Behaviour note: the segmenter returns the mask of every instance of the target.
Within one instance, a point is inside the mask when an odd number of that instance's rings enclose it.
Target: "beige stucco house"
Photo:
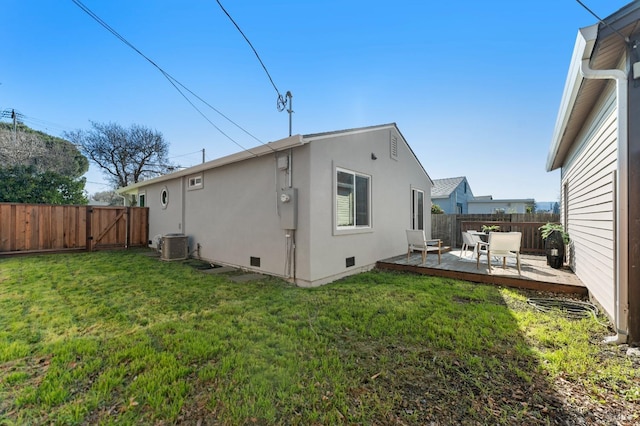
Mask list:
[[[406,252],[406,229],[424,229],[430,237],[430,192],[433,183],[394,122],[382,125],[317,134],[296,135],[170,174],[122,188],[119,193],[132,195],[149,208],[149,235],[186,234],[190,251],[193,256],[215,263],[282,277],[302,286],[317,286],[373,267],[376,261]]]

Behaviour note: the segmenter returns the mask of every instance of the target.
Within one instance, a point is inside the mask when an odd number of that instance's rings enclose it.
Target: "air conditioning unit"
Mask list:
[[[183,260],[188,258],[188,237],[183,234],[167,234],[162,237],[161,254],[161,260]]]

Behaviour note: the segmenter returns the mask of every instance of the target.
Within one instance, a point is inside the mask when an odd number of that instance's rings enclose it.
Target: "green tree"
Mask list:
[[[434,214],[444,214],[444,211],[439,205],[431,203],[431,213]]]
[[[5,123],[0,123],[0,167],[30,166],[40,173],[50,171],[74,179],[79,178],[88,171],[89,163],[87,158],[70,142],[64,139],[49,135],[43,132],[32,129],[19,122],[14,130],[13,124]]]
[[[65,137],[78,146],[81,152],[102,169],[115,188],[126,186],[160,174],[167,173],[170,166],[167,159],[168,153],[168,145],[160,132],[135,124],[127,128],[115,123],[104,124],[91,122],[92,128],[88,130],[78,130],[65,133]]]
[[[106,203],[111,206],[119,206],[123,205],[123,199],[117,194],[113,191],[103,191],[92,194],[91,198],[96,201]]]
[[[24,166],[20,165],[0,168],[0,202],[48,204],[86,204],[87,200],[84,194],[85,178],[74,179],[52,171],[38,172],[34,166]]]

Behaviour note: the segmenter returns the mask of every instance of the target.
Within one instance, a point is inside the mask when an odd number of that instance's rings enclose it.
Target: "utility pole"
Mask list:
[[[289,136],[293,135],[292,134],[292,113],[294,112],[292,108],[292,95],[290,91],[287,91],[286,95],[285,95],[288,99],[289,109],[288,107],[287,111],[289,115]]]
[[[12,114],[11,116],[13,120],[14,134],[14,142],[17,146],[17,133],[16,128],[17,130],[16,123],[16,114],[14,109],[12,109]]]
[[[205,148],[203,148],[202,151],[202,163],[205,163]]]

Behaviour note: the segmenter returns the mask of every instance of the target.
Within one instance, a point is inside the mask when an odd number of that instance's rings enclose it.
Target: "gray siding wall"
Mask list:
[[[411,228],[411,188],[423,190],[425,194],[424,230],[429,238],[431,229],[430,204],[431,182],[417,162],[402,138],[395,130],[382,129],[376,132],[353,134],[337,138],[314,141],[310,146],[310,183],[310,201],[309,257],[300,263],[310,264],[309,281],[299,285],[319,285],[337,278],[373,268],[376,261],[406,252],[407,247],[405,230]],[[335,222],[335,209],[336,167],[371,176],[371,213],[372,227],[368,229],[348,231],[337,230]],[[398,137],[398,153],[397,160],[390,157],[390,136]],[[355,257],[355,265],[347,268],[345,260],[349,257]],[[372,153],[378,158],[374,161]]]
[[[467,183],[464,180],[456,189],[453,194],[455,194],[452,202],[453,214],[457,214],[457,204],[461,204],[462,208],[461,214],[468,214],[469,210],[468,201],[473,198],[473,197]],[[467,187],[467,191],[465,194],[465,185]]]
[[[438,205],[441,207],[445,214],[458,214],[457,205],[461,203],[462,210],[460,214],[470,214],[468,201],[473,199],[473,195],[467,182],[464,181],[458,185],[448,198],[432,199],[433,203]],[[465,194],[465,185],[468,188]]]
[[[455,203],[454,204],[455,193],[453,193],[447,198],[432,199],[433,203],[436,204],[441,207],[445,215],[446,214],[455,214],[456,212],[454,207],[453,207]]]
[[[574,256],[571,262],[576,274],[587,287],[592,295],[612,318],[615,314],[614,261],[614,234],[615,202],[614,198],[615,172],[617,168],[617,131],[615,86],[610,84],[579,137],[576,145],[562,169],[562,199],[567,201],[562,203],[562,214],[572,240]]]

